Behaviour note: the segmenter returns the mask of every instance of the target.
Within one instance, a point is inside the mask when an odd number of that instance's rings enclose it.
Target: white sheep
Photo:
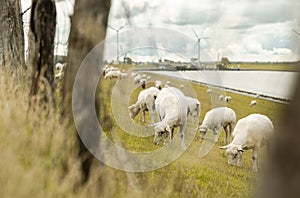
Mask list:
[[[224,96],[222,95],[220,95],[219,98],[220,101],[223,101],[224,100]]]
[[[142,78],[140,74],[138,74],[133,78],[135,79],[133,79],[135,84],[141,83],[140,82],[140,81]]]
[[[207,91],[208,94],[211,94],[212,92],[211,88],[210,90],[209,88]]]
[[[136,72],[132,72],[131,75],[132,79],[133,78],[139,74]]]
[[[200,137],[203,139],[208,129],[212,130],[214,134],[214,142],[217,142],[218,138],[219,130],[220,132],[221,127],[223,127],[226,135],[225,138],[225,142],[227,145],[230,140],[230,135],[233,130],[236,120],[236,113],[231,108],[225,107],[219,107],[217,108],[212,109],[206,113],[202,124],[198,129],[200,132]]]
[[[121,78],[122,73],[118,70],[112,70],[110,71],[109,71],[105,74],[104,79],[106,80],[108,78],[112,79],[113,78]]]
[[[144,78],[142,78],[139,83],[140,83],[142,88],[145,89],[146,88],[146,84],[147,80]]]
[[[130,112],[129,116],[133,119],[137,116],[140,111],[142,110],[142,121],[144,124],[145,120],[145,111],[149,111],[150,116],[151,120],[151,124],[155,123],[154,122],[154,117],[155,103],[154,103],[159,91],[158,89],[154,87],[150,87],[149,89],[143,90],[139,93],[138,98],[136,103],[128,107],[128,108],[130,111]]]
[[[184,89],[184,85],[181,84],[180,87],[182,89]]]
[[[167,88],[163,88],[159,93],[155,102],[155,108],[158,114],[160,122],[158,122],[153,125],[155,134],[154,137],[154,144],[157,145],[166,140],[169,135],[170,142],[173,138],[174,128],[180,126],[179,132],[181,140],[181,146],[184,151],[186,148],[184,141],[184,132],[186,125],[188,108],[185,95],[178,89],[173,87],[169,87]]]
[[[187,96],[186,97],[186,101],[188,105],[188,115],[191,115],[193,118],[193,123],[196,119],[194,118],[197,118],[198,122],[200,121],[200,117],[201,105],[198,99]]]
[[[252,100],[249,105],[251,106],[249,107],[252,107],[256,105],[257,104],[256,100]]]
[[[225,96],[225,101],[228,102],[232,100],[231,96]]]
[[[159,89],[160,91],[162,88],[162,82],[158,80],[156,80],[155,83],[155,87]]]
[[[172,84],[170,83],[172,82],[168,81],[167,80],[166,85],[170,86]]]
[[[271,137],[274,132],[274,128],[271,120],[267,116],[259,114],[251,114],[243,118],[238,121],[235,128],[233,132],[233,137],[234,137],[233,141],[229,144],[219,148],[226,149],[226,153],[228,157],[228,164],[237,166],[242,167],[242,155],[244,150],[252,149],[253,170],[256,172],[258,168],[258,153],[260,149],[263,145],[268,145]]]

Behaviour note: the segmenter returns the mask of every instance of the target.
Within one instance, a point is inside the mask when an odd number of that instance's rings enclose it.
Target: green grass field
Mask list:
[[[28,113],[28,103],[27,99],[29,89],[25,84],[15,85],[7,73],[1,71],[0,107],[1,111],[0,118],[0,148],[1,152],[0,171],[0,197],[145,197],[251,197],[255,191],[260,173],[252,173],[251,168],[252,163],[250,150],[245,152],[243,158],[244,166],[240,168],[227,166],[227,158],[219,147],[223,145],[224,132],[220,133],[219,141],[204,158],[199,158],[199,151],[203,142],[197,133],[191,144],[183,155],[167,166],[153,171],[141,173],[133,173],[121,171],[107,166],[101,162],[94,168],[88,183],[82,186],[79,183],[81,176],[79,161],[76,154],[78,149],[76,142],[76,133],[64,124],[59,122],[59,115],[55,113],[46,119],[44,115],[31,112]],[[126,81],[108,80],[101,79],[99,84],[100,88],[99,94],[101,99],[100,112],[100,124],[109,138],[115,142],[119,143],[127,149],[135,151],[151,151],[160,147],[153,145],[153,136],[145,138],[137,137],[124,132],[121,121],[133,128],[144,129],[149,123],[149,115],[146,114],[147,122],[143,125],[139,114],[135,120],[130,120],[127,107],[135,101],[140,88],[135,88],[130,76]],[[243,95],[226,92],[233,100],[227,104],[236,111],[238,119],[252,113],[261,113],[271,117],[275,127],[279,125],[280,112],[285,111],[286,105],[257,98],[257,105],[252,108],[248,104],[253,98]],[[214,106],[224,105],[214,100],[206,93],[207,87],[171,79],[173,86],[185,85],[183,93],[197,96],[201,103],[201,121],[213,102]],[[131,95],[118,98],[119,103],[114,103],[115,99],[112,96],[120,85],[126,86],[130,90]],[[216,95],[220,93],[224,94],[224,90],[213,90]],[[118,115],[114,112],[116,107],[118,108]],[[117,123],[116,118],[122,118]],[[170,79],[161,77],[165,81]],[[194,129],[190,127],[188,131]]]
[[[288,71],[299,71],[299,62],[292,62],[290,63],[239,63],[240,67],[240,69],[260,70],[271,70]],[[232,68],[236,69],[238,68],[237,64],[231,64],[227,66],[229,67],[227,68]]]

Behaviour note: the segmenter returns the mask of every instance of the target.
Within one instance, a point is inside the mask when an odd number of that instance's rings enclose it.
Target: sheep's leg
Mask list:
[[[145,123],[145,110],[142,110],[142,122]]]
[[[218,130],[216,128],[213,130],[214,136],[214,142],[216,143],[218,140]]]
[[[228,135],[229,137],[228,125],[226,125],[222,128],[224,128],[225,134],[225,144],[228,144],[229,143],[229,139]]]
[[[184,132],[186,125],[186,120],[182,123],[181,123],[179,131],[180,136],[181,140],[181,146],[183,150],[186,150],[186,148],[184,140]]]
[[[253,171],[256,172],[257,172],[258,168],[258,154],[257,149],[254,148],[252,153],[253,167]]]
[[[154,109],[153,105],[149,105],[149,106],[148,108],[148,104],[147,107],[149,111],[151,122],[152,125],[154,122]]]

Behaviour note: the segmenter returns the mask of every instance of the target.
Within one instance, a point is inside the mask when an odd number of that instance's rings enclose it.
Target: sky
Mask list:
[[[231,0],[128,0],[114,0],[112,3],[108,24],[114,28],[118,28],[125,24],[127,25],[119,31],[119,50],[121,54],[126,55],[136,61],[148,61],[162,59],[166,59],[183,60],[175,52],[185,50],[185,59],[197,58],[198,54],[196,33],[199,37],[208,37],[210,38],[201,40],[201,61],[219,60],[222,57],[226,57],[231,61],[248,61],[252,62],[259,61],[268,62],[295,61],[300,59],[300,36],[291,30],[300,31],[300,0],[245,0],[241,1]],[[166,33],[162,32],[161,39],[168,40],[160,43],[150,36],[151,42],[154,42],[158,49],[146,49],[142,47],[137,49],[130,49],[132,40],[129,35],[134,34],[134,30],[141,27],[153,27],[167,29]],[[57,3],[58,23],[56,42],[61,45],[57,49],[57,53],[66,53],[66,49],[62,50],[64,45],[67,40],[70,26],[68,15],[72,14],[72,10],[73,0],[65,0]],[[116,31],[111,28],[107,28],[107,38],[110,38],[110,42],[107,46],[106,55],[108,59],[116,59],[117,44],[116,43]],[[172,52],[163,49],[167,41],[172,43]],[[187,39],[179,39],[174,35],[179,34],[186,35]],[[23,5],[30,3],[30,0],[22,0]],[[139,38],[145,35],[138,35]],[[25,5],[22,9],[26,9]]]

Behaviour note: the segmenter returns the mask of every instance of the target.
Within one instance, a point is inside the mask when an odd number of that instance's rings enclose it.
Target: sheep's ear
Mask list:
[[[226,149],[230,147],[231,145],[232,144],[228,144],[228,145],[220,147],[218,148],[222,149]]]
[[[168,132],[171,132],[171,128],[168,126],[164,129]]]
[[[239,147],[237,148],[238,152],[243,152],[245,151],[241,148],[243,147]]]

